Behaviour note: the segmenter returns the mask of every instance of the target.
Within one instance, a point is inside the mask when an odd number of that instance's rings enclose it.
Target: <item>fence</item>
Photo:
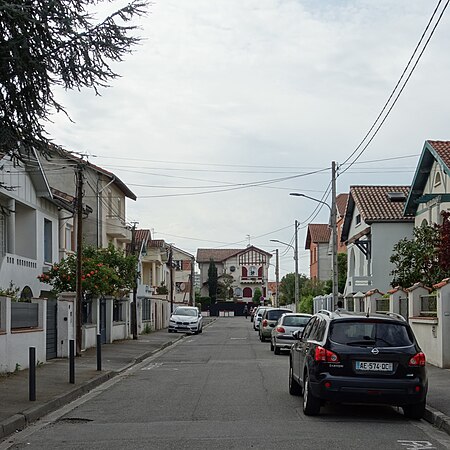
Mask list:
[[[435,317],[437,314],[437,298],[436,294],[431,294],[429,295],[421,295],[420,298],[420,316],[429,317]]]
[[[30,328],[34,328],[38,327],[39,323],[38,317],[39,307],[38,303],[16,302],[11,302],[11,329]]]

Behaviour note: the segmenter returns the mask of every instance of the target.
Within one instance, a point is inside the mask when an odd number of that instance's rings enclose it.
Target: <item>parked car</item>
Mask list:
[[[384,314],[354,313],[338,310],[334,312],[321,311],[312,317],[302,332],[294,332],[294,336],[297,340],[291,348],[290,355],[289,392],[293,395],[303,395],[303,410],[306,415],[319,414],[321,405],[325,401],[344,403],[376,403],[394,405],[402,407],[405,417],[419,419],[424,415],[428,385],[424,354],[421,350],[409,325],[401,316],[391,313]]]
[[[281,350],[290,350],[291,346],[295,343],[295,339],[291,334],[296,331],[302,331],[312,316],[311,314],[297,313],[285,313],[280,318],[271,332],[271,350],[278,355]]]
[[[201,313],[197,307],[180,306],[176,308],[169,318],[169,326],[168,333],[181,331],[182,332],[188,332],[196,334],[202,333],[202,328],[203,322]]]
[[[262,316],[259,328],[259,339],[263,342],[267,339],[271,339],[271,332],[278,320],[282,314],[292,312],[288,309],[276,308],[269,308],[264,311]]]
[[[250,312],[250,319],[252,323],[254,320],[254,316],[257,308],[258,307],[255,306],[251,307]]]
[[[253,326],[254,330],[259,330],[259,326],[261,321],[262,315],[265,310],[272,307],[264,306],[258,306],[256,310],[254,315],[254,319]]]

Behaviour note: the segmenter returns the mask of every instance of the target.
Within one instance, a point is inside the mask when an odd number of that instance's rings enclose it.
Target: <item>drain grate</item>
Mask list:
[[[56,422],[62,423],[60,422],[67,423],[71,423],[76,424],[92,422],[93,420],[94,419],[78,418],[64,418],[60,419]]]

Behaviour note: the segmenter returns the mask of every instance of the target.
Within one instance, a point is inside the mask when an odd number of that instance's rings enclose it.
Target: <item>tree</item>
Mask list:
[[[443,272],[439,265],[439,253],[440,227],[437,225],[425,225],[413,228],[413,239],[404,238],[394,245],[390,261],[395,267],[392,271],[393,278],[391,284],[393,286],[400,286],[406,288],[411,286],[417,282],[421,282],[428,286],[431,286],[443,278]]]
[[[220,279],[218,282],[218,295],[222,298],[226,300],[230,299],[232,297],[233,293],[232,287],[231,287],[234,281],[234,280],[233,276],[225,273],[220,277]]]
[[[208,286],[209,296],[213,305],[216,302],[218,289],[218,275],[217,268],[213,260],[211,258],[208,270],[208,282],[207,280]]]
[[[260,303],[260,300],[262,296],[262,292],[260,288],[256,287],[254,291],[253,297],[252,299],[253,303],[258,304]]]
[[[344,293],[346,283],[347,275],[347,254],[345,253],[338,253],[337,257],[338,259],[338,292],[340,293]]]
[[[284,305],[291,304],[295,303],[295,273],[288,273],[281,279],[279,287],[280,295],[280,304]],[[299,274],[299,292],[301,292],[301,288],[308,279],[306,275],[302,274]]]
[[[2,38],[0,46],[0,151],[18,160],[36,150],[46,154],[50,142],[44,124],[54,112],[62,112],[68,115],[63,106],[55,99],[54,88],[76,89],[89,88],[99,95],[99,89],[108,86],[108,81],[118,77],[109,64],[122,60],[140,40],[135,34],[136,27],[129,24],[132,19],[145,13],[148,0],[134,0],[101,20],[96,20],[92,10],[96,5],[105,0],[36,0],[32,1],[16,0],[0,0],[0,34]]]
[[[132,290],[135,285],[138,273],[137,270],[137,260],[136,256],[130,255],[126,256],[121,250],[117,250],[111,243],[107,248],[99,248],[92,246],[84,246],[82,252],[82,287],[83,293],[95,296],[100,296],[111,295],[119,297]],[[76,254],[71,254],[67,258],[63,258],[60,263],[54,264],[49,271],[38,276],[38,279],[42,282],[52,285],[53,291],[57,293],[66,291],[71,292],[76,292],[76,277],[77,259]]]
[[[313,298],[320,295],[324,295],[330,292],[327,286],[327,282],[322,281],[314,279],[307,279],[303,284],[301,289],[300,312],[307,313],[312,313],[313,309]]]

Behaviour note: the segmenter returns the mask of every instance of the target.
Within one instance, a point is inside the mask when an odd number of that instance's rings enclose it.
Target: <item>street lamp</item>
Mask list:
[[[302,193],[291,192],[290,194],[291,196],[304,197],[326,206],[329,208],[331,217],[332,239],[332,284],[333,306],[337,305],[338,297],[338,274],[337,251],[337,230],[336,205],[335,196],[332,197],[332,204],[331,206],[327,203],[323,201],[307,195]]]
[[[292,248],[294,252],[295,270],[295,289],[294,294],[295,312],[298,312],[299,285],[298,275],[298,242],[297,235],[298,223],[299,222],[295,221],[295,247],[290,244],[281,241],[276,239],[272,239],[269,241],[276,242],[277,242]]]

